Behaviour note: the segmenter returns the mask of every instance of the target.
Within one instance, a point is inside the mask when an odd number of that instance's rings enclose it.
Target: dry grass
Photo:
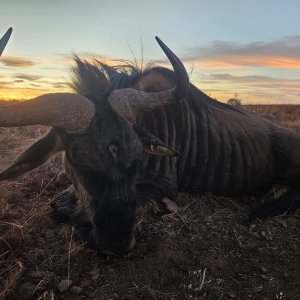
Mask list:
[[[99,257],[95,252],[85,248],[72,228],[66,225],[55,225],[49,218],[50,204],[58,189],[55,183],[56,176],[61,169],[60,156],[46,164],[14,181],[0,183],[0,299],[179,299],[300,299],[300,272],[299,261],[300,257],[299,214],[289,217],[278,217],[253,224],[245,223],[249,210],[255,203],[252,198],[231,199],[209,195],[201,197],[181,194],[177,200],[182,209],[178,212],[162,216],[155,202],[150,202],[138,211],[137,232],[138,245],[134,252],[125,257]],[[24,128],[0,129],[0,166],[2,170],[23,150],[47,131],[46,127],[28,127]],[[286,125],[300,132],[300,107],[280,106],[252,106],[246,108],[262,113],[270,113],[281,119]],[[68,291],[62,294],[57,290],[57,284],[61,279],[70,279],[84,290],[78,295]]]
[[[300,105],[245,105],[244,107],[249,110],[256,113],[261,114],[269,114],[275,116],[277,119],[282,121],[286,127],[290,128],[300,133]]]

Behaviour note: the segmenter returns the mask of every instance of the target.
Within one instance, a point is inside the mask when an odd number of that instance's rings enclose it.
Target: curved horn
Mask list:
[[[168,58],[174,70],[176,77],[176,86],[173,88],[165,91],[154,93],[148,93],[130,88],[115,90],[111,93],[108,99],[109,102],[115,111],[120,115],[132,123],[136,123],[136,119],[138,112],[154,109],[154,108],[171,103],[175,100],[182,99],[187,95],[189,88],[189,77],[183,64],[179,58],[157,37],[155,37],[158,43]]]
[[[42,125],[58,127],[63,129],[68,133],[83,133],[89,125],[91,120],[95,113],[95,106],[90,100],[78,94],[62,93],[55,93],[53,94],[47,94],[25,101],[12,105],[8,105],[0,107],[0,127],[13,127],[31,125]]]
[[[172,92],[174,96],[175,99],[179,99],[183,98],[187,95],[189,88],[189,77],[187,72],[182,62],[181,61],[167,46],[156,36],[155,38],[159,45],[162,49],[172,65],[173,68],[176,75],[176,85],[173,91]]]
[[[12,28],[10,27],[6,32],[2,38],[0,40],[0,56],[1,56],[4,49],[5,48],[10,37],[12,32]]]

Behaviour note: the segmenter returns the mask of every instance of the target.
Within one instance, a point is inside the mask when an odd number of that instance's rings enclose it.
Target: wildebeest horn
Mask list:
[[[5,48],[8,41],[10,37],[12,32],[12,28],[10,27],[6,32],[2,38],[0,40],[0,57],[4,49]]]
[[[156,36],[155,38],[158,43],[168,58],[173,68],[176,75],[176,85],[172,92],[175,99],[179,99],[183,98],[187,95],[189,88],[189,77],[187,72],[182,62],[181,61],[167,46]]]
[[[47,94],[25,101],[12,105],[8,105],[0,107],[0,127],[13,127],[31,125],[42,125],[58,127],[63,129],[68,133],[83,133],[87,128],[91,120],[95,113],[95,107],[93,103],[85,97],[78,94],[64,93],[55,93],[51,94]]]
[[[132,123],[136,123],[136,117],[138,112],[143,111],[150,110],[157,107],[171,103],[175,100],[184,98],[187,94],[189,89],[189,77],[183,64],[179,58],[157,37],[155,37],[158,43],[168,58],[172,65],[176,76],[176,86],[173,88],[165,91],[153,93],[148,93],[130,88],[115,90],[109,96],[108,100],[117,113]]]

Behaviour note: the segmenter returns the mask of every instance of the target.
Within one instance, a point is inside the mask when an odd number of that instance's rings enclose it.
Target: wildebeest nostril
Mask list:
[[[118,244],[118,241],[111,242],[109,243],[104,242],[98,237],[100,236],[95,235],[96,230],[92,230],[89,238],[88,245],[91,248],[98,251],[100,253],[98,254],[111,255],[126,255],[129,251],[133,249],[136,243],[136,240],[134,234],[131,239],[129,243],[123,244],[125,243]]]

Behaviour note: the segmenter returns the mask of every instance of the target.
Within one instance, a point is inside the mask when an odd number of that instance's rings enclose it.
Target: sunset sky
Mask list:
[[[165,60],[164,55],[153,37],[157,35],[181,58],[191,76],[191,82],[205,92],[218,100],[225,101],[232,97],[238,97],[245,103],[300,103],[300,1],[296,0],[277,1],[261,0],[223,0],[163,0],[140,1],[134,0],[51,0],[0,0],[0,37],[4,34],[9,27],[13,27],[12,36],[0,60],[0,99],[27,99],[44,93],[53,92],[70,91],[66,84],[70,77],[69,67],[72,62],[72,53],[85,57],[103,57],[107,60],[112,59],[141,59],[141,40],[142,40],[144,61]]]

